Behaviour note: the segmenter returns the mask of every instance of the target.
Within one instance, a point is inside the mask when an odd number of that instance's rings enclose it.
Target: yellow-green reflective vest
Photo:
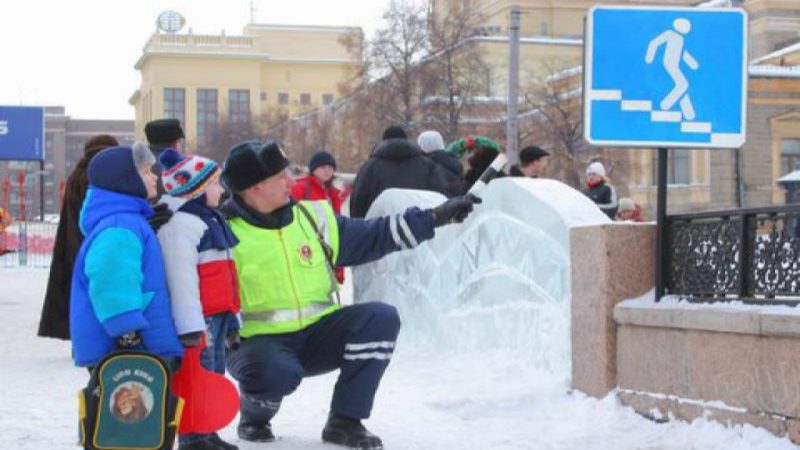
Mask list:
[[[332,251],[332,260],[336,261],[339,245],[338,228],[333,210],[327,201],[303,201],[293,207],[293,222],[280,229],[267,229],[256,227],[239,218],[229,219],[229,224],[240,243],[234,248],[233,255],[236,263],[239,283],[243,324],[240,333],[243,338],[256,335],[286,333],[301,330],[341,307],[334,297],[339,288],[333,271],[327,262],[322,246],[313,226],[300,209],[302,205],[314,220],[321,235]]]

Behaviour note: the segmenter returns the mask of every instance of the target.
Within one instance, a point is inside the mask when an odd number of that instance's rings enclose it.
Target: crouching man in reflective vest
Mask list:
[[[228,370],[240,384],[241,412],[237,435],[243,440],[265,442],[275,439],[270,422],[279,409],[282,399],[297,388],[303,378],[340,369],[331,404],[329,417],[322,433],[323,441],[360,449],[381,449],[381,440],[362,425],[361,420],[369,417],[378,385],[392,355],[401,323],[395,307],[375,302],[341,307],[336,300],[338,286],[333,269],[374,261],[391,252],[412,247],[433,237],[435,227],[464,220],[480,200],[472,196],[456,197],[433,209],[409,208],[404,214],[368,220],[336,216],[327,202],[296,202],[290,197],[293,181],[287,169],[289,162],[278,144],[247,141],[232,148],[225,162],[221,180],[235,194],[223,206],[222,211],[240,242],[234,251],[239,283],[242,315],[241,344],[227,356]]]

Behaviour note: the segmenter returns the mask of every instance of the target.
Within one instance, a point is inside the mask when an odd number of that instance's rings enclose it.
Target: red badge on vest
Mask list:
[[[302,244],[299,248],[299,253],[302,259],[306,262],[310,262],[312,255],[312,250],[310,246],[306,244]]]

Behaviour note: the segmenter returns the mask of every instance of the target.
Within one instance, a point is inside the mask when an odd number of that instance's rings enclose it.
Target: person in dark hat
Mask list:
[[[174,118],[164,118],[148,122],[145,126],[145,134],[147,138],[149,146],[155,158],[158,159],[161,153],[167,148],[171,148],[179,153],[184,153],[184,142],[185,136],[180,121]],[[163,196],[166,192],[161,179],[161,172],[156,166],[154,173],[158,179],[157,184],[157,198]],[[164,214],[164,208],[156,210],[156,214]]]
[[[342,306],[336,300],[339,287],[333,276],[335,269],[374,261],[391,252],[413,247],[433,237],[435,227],[463,221],[481,199],[471,196],[455,197],[432,209],[408,208],[403,214],[367,220],[338,216],[327,201],[294,201],[290,194],[294,183],[288,170],[289,161],[278,143],[250,141],[236,145],[230,152],[223,166],[222,181],[233,194],[221,209],[240,244],[232,250],[238,274],[242,310],[241,345],[229,353],[226,367],[239,384],[241,405],[238,435],[242,440],[263,442],[275,440],[270,423],[280,408],[282,399],[296,389],[304,377],[340,369],[340,376],[335,388],[329,416],[322,433],[323,441],[359,449],[383,449],[381,439],[366,429],[360,420],[369,417],[379,383],[392,355],[401,322],[394,306],[378,302]]]
[[[307,200],[325,200],[329,202],[337,215],[341,213],[342,194],[340,190],[333,186],[333,182],[336,171],[336,161],[333,155],[325,151],[321,151],[314,154],[309,162],[308,169],[309,173],[307,176],[297,179],[292,189],[292,196],[296,201]]]
[[[84,236],[79,227],[79,217],[89,184],[89,180],[87,171],[90,162],[102,149],[118,146],[118,140],[108,134],[94,135],[85,143],[83,156],[67,179],[64,192],[53,251],[53,255],[45,297],[38,330],[38,336],[69,340],[70,336],[69,323],[70,313],[70,293],[73,267]]]
[[[384,131],[382,136],[382,140],[393,139],[407,139],[408,137],[405,129],[398,125],[394,125],[387,127]]]
[[[149,122],[145,126],[145,133],[152,152],[157,157],[165,148],[171,148],[181,153],[184,151],[183,146],[185,135],[179,120],[172,118],[159,119]]]
[[[353,188],[350,200],[350,216],[357,218],[365,217],[370,207],[377,197],[385,190],[391,188],[398,188],[428,190],[441,193],[446,196],[450,195],[444,175],[437,163],[427,156],[417,144],[407,139],[406,133],[400,126],[390,126],[383,132],[383,140],[375,148],[369,158],[360,168],[353,184]]]
[[[522,149],[519,154],[520,161],[519,165],[513,165],[510,170],[510,175],[520,177],[539,178],[547,164],[550,153],[540,147],[534,146],[530,146]]]

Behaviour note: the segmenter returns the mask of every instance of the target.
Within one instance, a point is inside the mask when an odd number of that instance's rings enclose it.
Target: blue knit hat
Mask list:
[[[155,160],[147,145],[136,142],[133,147],[126,147],[120,146],[107,148],[99,152],[90,162],[88,168],[88,176],[90,184],[96,187],[119,193],[130,195],[142,198],[148,198],[147,189],[139,173],[139,168],[153,166]]]
[[[331,154],[325,151],[319,151],[313,155],[309,163],[309,172],[313,173],[315,169],[321,166],[328,165],[332,166],[336,169],[336,162],[335,157]]]
[[[221,170],[216,162],[210,159],[195,155],[183,155],[171,148],[166,148],[159,156],[159,161],[162,168],[162,182],[167,193],[175,197],[194,198],[202,194],[206,185]]]

